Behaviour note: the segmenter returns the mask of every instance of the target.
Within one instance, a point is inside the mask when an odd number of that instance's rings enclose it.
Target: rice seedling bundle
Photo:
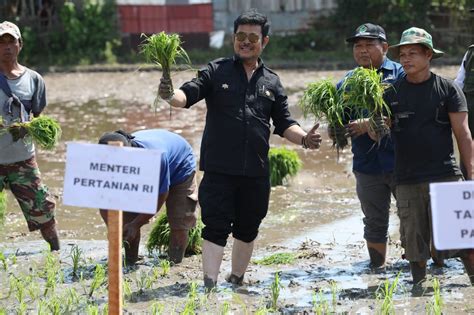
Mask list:
[[[146,246],[148,251],[151,252],[157,250],[161,253],[166,252],[169,246],[170,232],[170,228],[167,216],[166,211],[163,211],[154,223],[151,232],[150,232]],[[186,251],[186,255],[192,255],[201,253],[201,246],[202,242],[201,233],[203,228],[203,224],[200,218],[197,221],[197,222],[195,227],[189,230],[188,239],[188,245]]]
[[[161,67],[163,79],[171,80],[171,67],[176,64],[177,60],[181,59],[186,65],[191,63],[188,55],[182,46],[183,43],[178,34],[166,34],[165,32],[161,32],[150,36],[149,37],[142,33],[144,40],[140,46],[140,50],[144,55],[147,61],[147,62],[155,64]],[[159,98],[158,94],[154,102],[155,110],[157,107]]]
[[[341,92],[337,90],[335,86],[330,79],[325,79],[316,82],[310,83],[305,90],[299,104],[305,118],[310,115],[314,116],[315,120],[320,120],[324,118],[327,120],[329,128],[332,128],[335,132],[335,139],[334,144],[338,151],[348,145],[344,124],[346,120],[348,112],[347,104],[342,100]]]
[[[325,118],[330,126],[343,126],[343,118],[345,110],[340,98],[340,93],[330,79],[326,79],[315,82],[309,84],[305,90],[302,98],[299,103],[305,118],[312,114],[316,120]]]
[[[388,129],[384,124],[383,115],[387,115],[390,113],[390,109],[383,99],[384,90],[389,86],[382,83],[382,73],[378,73],[375,69],[371,69],[359,67],[353,71],[352,75],[345,79],[341,88],[343,92],[343,100],[351,106],[352,115],[356,115],[356,118],[369,117],[373,130],[381,137],[388,133]]]
[[[160,32],[160,33],[149,36],[142,34],[144,41],[140,46],[141,51],[145,56],[147,62],[153,63],[159,65],[163,71],[163,78],[170,79],[171,67],[176,63],[177,59],[182,59],[185,63],[190,64],[190,60],[188,55],[182,47],[182,42],[178,34],[167,34],[164,32]]]
[[[271,186],[283,185],[283,182],[292,176],[296,175],[300,169],[302,165],[302,163],[296,151],[284,148],[271,148],[268,153],[269,159],[270,176]]]
[[[8,127],[10,131],[14,128],[22,127],[26,129],[27,134],[31,136],[33,142],[43,149],[48,150],[53,150],[59,142],[62,132],[61,128],[58,122],[54,119],[48,116],[43,115],[34,118],[30,121],[19,123],[15,123]]]

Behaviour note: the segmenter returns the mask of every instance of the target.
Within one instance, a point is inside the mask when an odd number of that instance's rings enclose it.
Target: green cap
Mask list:
[[[433,48],[433,42],[432,37],[426,30],[419,28],[415,27],[411,27],[403,32],[399,44],[395,45],[389,47],[389,50],[398,56],[399,52],[399,47],[401,46],[415,44],[420,44],[425,46],[429,48],[433,53],[433,59],[435,59],[443,56],[444,52]]]

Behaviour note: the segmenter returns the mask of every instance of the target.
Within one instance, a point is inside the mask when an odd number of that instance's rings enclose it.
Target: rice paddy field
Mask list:
[[[320,150],[308,151],[274,136],[270,139],[273,147],[285,146],[296,151],[302,162],[301,170],[285,185],[272,188],[269,213],[263,223],[252,260],[242,288],[234,288],[223,280],[230,269],[230,246],[226,251],[216,291],[206,295],[202,286],[201,259],[199,255],[186,257],[180,265],[172,265],[158,252],[148,252],[145,247],[151,223],[143,229],[139,264],[124,267],[124,313],[129,314],[418,314],[474,314],[474,290],[457,259],[448,260],[444,268],[428,266],[428,280],[420,290],[413,290],[407,261],[402,259],[402,250],[399,245],[398,222],[393,203],[390,224],[390,242],[387,267],[374,273],[368,266],[368,255],[363,237],[362,213],[356,196],[350,149],[344,149],[338,158],[326,131],[326,124],[322,122],[321,130],[324,140]],[[45,75],[49,104],[44,113],[58,120],[62,129],[61,143],[52,151],[38,150],[38,160],[44,180],[57,199],[57,215],[62,248],[60,253],[50,254],[38,233],[29,233],[19,208],[8,192],[9,207],[0,234],[0,314],[107,314],[107,251],[106,230],[97,209],[86,209],[64,206],[61,201],[64,170],[66,141],[82,141],[96,143],[103,132],[121,128],[130,131],[147,128],[165,128],[178,133],[187,139],[198,154],[205,118],[205,105],[201,103],[188,110],[171,109],[165,104],[160,104],[156,110],[152,107],[161,72],[124,72],[52,73]],[[347,71],[319,71],[299,69],[277,71],[288,93],[291,112],[306,130],[315,122],[304,118],[297,104],[309,82],[327,78],[336,81]],[[195,71],[185,71],[171,75],[175,87],[194,76]],[[457,70],[456,66],[434,67],[434,72],[453,79]]]

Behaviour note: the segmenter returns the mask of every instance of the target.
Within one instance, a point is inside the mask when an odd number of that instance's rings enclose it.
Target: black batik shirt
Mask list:
[[[281,84],[279,77],[259,60],[259,65],[249,81],[241,61],[236,57],[218,59],[209,63],[206,67],[200,70],[197,77],[181,86],[187,98],[186,108],[205,98],[207,108],[206,123],[201,144],[200,167],[202,171],[245,176],[269,176],[268,160],[269,140],[271,129],[270,119],[275,127],[274,133],[283,136],[285,129],[298,123],[291,118],[288,108],[287,97]]]

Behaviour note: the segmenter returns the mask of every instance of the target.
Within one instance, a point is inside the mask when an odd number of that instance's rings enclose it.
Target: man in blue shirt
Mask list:
[[[170,241],[168,254],[171,261],[178,263],[182,261],[188,242],[188,232],[196,223],[197,188],[195,177],[196,160],[192,148],[186,140],[177,134],[161,129],[154,129],[150,130],[143,130],[130,134],[120,130],[113,132],[105,133],[99,140],[99,144],[107,144],[111,141],[117,141],[122,142],[124,146],[161,150],[159,193],[157,209],[157,213],[166,201],[167,214],[170,227]],[[123,231],[127,264],[133,264],[137,261],[140,238],[140,228],[147,223],[155,215],[124,212],[123,223]],[[107,210],[100,210],[102,217],[107,224]]]
[[[381,267],[385,264],[391,196],[394,192],[395,187],[392,176],[394,165],[394,153],[392,141],[389,136],[384,137],[379,144],[372,140],[368,135],[369,127],[368,119],[348,122],[347,128],[351,137],[353,157],[353,170],[356,180],[356,190],[364,216],[364,236],[366,240],[370,258],[370,266],[374,268]],[[353,36],[345,40],[353,45],[353,56],[358,66],[377,69],[382,74],[384,83],[392,83],[402,76],[404,72],[400,64],[392,61],[386,57],[388,46],[385,32],[382,26],[366,23],[357,28]],[[344,79],[337,84],[337,88],[341,87]],[[353,71],[349,71],[345,78],[351,76]],[[330,130],[330,138],[334,136]]]

